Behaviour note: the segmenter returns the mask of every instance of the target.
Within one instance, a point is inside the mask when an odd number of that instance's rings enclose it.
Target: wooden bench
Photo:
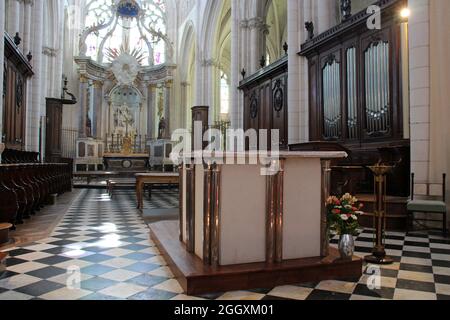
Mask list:
[[[136,175],[136,185],[137,209],[143,209],[143,193],[145,185],[149,185],[160,184],[179,185],[179,173],[140,173]]]
[[[85,171],[81,172],[77,172],[73,173],[73,177],[75,178],[79,178],[86,179],[87,184],[89,185],[93,179],[102,178],[109,178],[118,176],[119,174],[118,172],[100,171],[92,171],[90,172]]]
[[[113,179],[107,179],[106,182],[108,193],[111,198],[113,197],[113,194],[114,188],[119,187],[134,187],[136,183],[136,179],[122,178],[115,178]]]

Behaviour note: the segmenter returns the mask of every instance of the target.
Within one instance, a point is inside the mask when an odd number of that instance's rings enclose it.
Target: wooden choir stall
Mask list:
[[[27,219],[36,214],[44,205],[48,204],[51,197],[72,190],[72,165],[63,163],[42,163],[41,155],[37,152],[25,152],[25,127],[27,108],[26,90],[28,79],[34,75],[30,63],[31,55],[25,57],[18,47],[18,37],[12,39],[6,32],[4,36],[5,47],[4,74],[4,86],[2,91],[3,107],[3,132],[1,133],[0,152],[0,245],[9,241],[8,234],[9,229],[15,229],[16,224],[22,224]],[[50,119],[50,127],[52,134],[53,148],[48,148],[48,162],[60,162],[61,158],[60,149],[61,133],[60,129],[61,117],[59,107],[59,113],[49,113]]]
[[[190,294],[272,287],[288,284],[321,280],[360,277],[362,272],[362,263],[360,259],[340,260],[337,250],[329,248],[324,207],[325,198],[328,194],[329,170],[329,160],[346,157],[345,152],[280,152],[280,161],[262,156],[256,162],[251,161],[252,153],[226,153],[226,159],[234,159],[236,164],[215,164],[215,159],[204,153],[204,164],[189,164],[186,158],[180,172],[180,221],[159,222],[150,226],[153,238],[185,291]]]

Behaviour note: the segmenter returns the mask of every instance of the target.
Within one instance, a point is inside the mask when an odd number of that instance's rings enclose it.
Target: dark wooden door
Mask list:
[[[61,143],[62,135],[62,102],[60,99],[56,99],[46,98],[46,153],[45,158],[46,162],[51,162],[56,163],[60,161],[62,156],[62,147]]]

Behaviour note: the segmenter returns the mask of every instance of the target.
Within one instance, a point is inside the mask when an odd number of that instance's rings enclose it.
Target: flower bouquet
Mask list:
[[[358,199],[348,193],[347,193],[339,199],[338,197],[332,196],[327,199],[327,219],[329,228],[334,231],[339,235],[349,234],[355,236],[359,225],[358,221],[359,217],[362,213],[363,204],[359,203]]]
[[[359,226],[358,218],[362,212],[363,205],[359,203],[357,198],[347,193],[339,199],[338,197],[332,196],[327,199],[327,221],[329,230],[333,230],[340,236],[338,248],[342,259],[352,259],[355,249],[354,235],[357,235],[357,230]]]

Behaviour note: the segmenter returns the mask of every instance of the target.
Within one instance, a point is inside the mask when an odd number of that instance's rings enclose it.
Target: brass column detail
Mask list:
[[[221,165],[216,165],[212,172],[212,189],[213,199],[212,205],[213,209],[212,213],[211,238],[211,266],[219,266],[220,246],[220,210],[221,178]]]
[[[321,256],[325,257],[329,255],[329,238],[327,217],[326,204],[326,199],[330,196],[331,188],[331,160],[322,160],[321,163],[322,170],[321,175],[322,180],[321,183],[322,192],[321,193],[321,224],[320,228],[321,250]]]
[[[213,208],[212,204],[213,204],[212,172],[212,168],[211,164],[207,164],[207,167],[204,172],[204,204],[203,211],[204,209],[203,245],[203,259],[204,263],[208,265],[211,264],[211,225]]]
[[[266,212],[267,210],[266,219],[266,260],[269,264],[274,262],[275,240],[275,212],[274,193],[275,185],[274,187],[275,177],[272,175],[268,175],[266,178]]]
[[[276,197],[277,205],[276,215],[275,238],[275,262],[279,263],[282,262],[283,240],[283,222],[284,200],[284,164],[285,160],[280,158],[279,165],[280,165],[278,174],[277,175]]]
[[[283,222],[284,200],[284,166],[285,160],[281,159],[279,162],[279,168],[278,172],[267,176],[266,181],[266,263],[277,263],[282,262],[283,240]]]
[[[180,235],[180,241],[183,242],[184,231],[183,214],[184,208],[183,195],[184,187],[183,189],[184,177],[184,171],[185,165],[183,164],[179,166],[179,225],[180,231],[179,229]]]
[[[186,166],[186,196],[187,194],[186,205],[186,248],[188,252],[193,253],[195,250],[195,165],[191,164]]]

